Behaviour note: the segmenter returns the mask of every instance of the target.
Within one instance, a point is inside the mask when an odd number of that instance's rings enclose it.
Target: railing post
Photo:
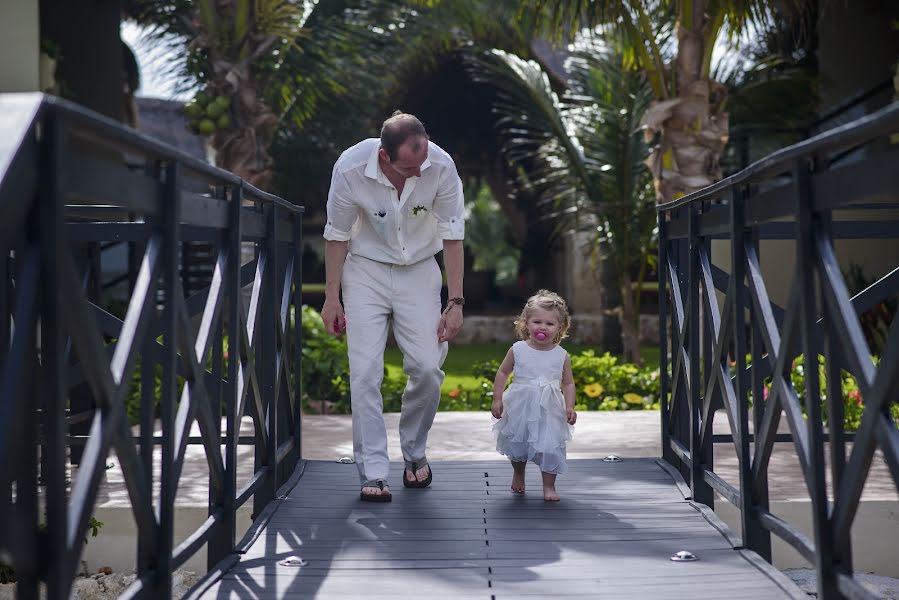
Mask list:
[[[302,459],[302,403],[303,399],[302,376],[302,284],[303,280],[302,211],[294,214],[293,228],[294,260],[296,264],[293,296],[294,326],[294,367],[293,374],[294,378],[295,412],[293,416],[295,423],[295,434],[296,456],[298,460]],[[291,321],[288,317],[288,326]]]
[[[161,357],[154,335],[145,334],[141,347],[140,379],[141,383],[139,413],[139,457],[145,477],[145,489],[152,490],[154,477],[153,465],[155,420],[156,386],[156,364]],[[155,550],[158,543],[159,531],[137,530],[137,559],[136,570],[139,577],[155,569],[158,562]],[[147,331],[157,331],[160,324],[156,317],[157,313],[158,295],[154,294],[147,327]],[[158,181],[163,177],[162,164],[157,160],[147,167],[148,174]],[[161,231],[157,226],[150,236],[160,235]],[[150,243],[144,243],[140,245],[145,254]],[[159,238],[165,243],[164,235]]]
[[[717,293],[714,284],[707,289],[704,278],[700,275],[701,293],[697,308],[697,316],[701,334],[701,341],[700,352],[702,358],[700,367],[698,416],[700,416],[699,431],[705,426],[701,421],[704,403],[708,400],[710,408],[708,415],[708,419],[713,426],[716,410],[722,406],[720,396],[724,394],[719,388],[717,392],[713,392],[710,398],[704,398],[709,389],[708,381],[713,377],[713,365],[714,345],[717,341],[713,331],[713,318],[706,311],[706,305],[711,306],[711,299]],[[700,474],[705,470],[714,471],[714,455],[713,428],[709,427],[704,438],[700,433]],[[701,236],[698,246],[703,252],[709,263],[712,263],[711,238]],[[706,483],[708,495],[708,502],[702,502],[713,509],[715,494],[710,485]],[[722,322],[726,321],[726,316],[722,316]]]
[[[175,501],[177,483],[174,479],[175,469],[175,414],[178,391],[178,336],[177,297],[179,270],[180,224],[179,164],[173,160],[164,165],[163,171],[164,177],[162,202],[163,266],[163,302],[162,325],[164,348],[162,360],[163,376],[160,404],[162,438],[159,505],[159,537],[157,545],[156,570],[151,598],[169,598],[171,591]]]
[[[39,249],[40,240],[29,234],[27,239],[15,249],[16,263],[16,300],[13,308],[17,326],[13,335],[14,339],[10,360],[15,360],[25,372],[21,377],[20,389],[8,400],[20,404],[12,414],[18,417],[16,427],[10,430],[11,438],[7,440],[8,457],[14,451],[20,451],[14,464],[12,480],[15,484],[15,498],[16,518],[27,524],[22,529],[25,533],[25,539],[17,540],[19,551],[17,567],[16,597],[21,600],[38,600],[42,573],[40,552],[38,475],[37,466],[38,427],[37,412],[30,404],[23,406],[29,385],[36,385],[37,374],[36,363],[37,341],[34,336],[37,317],[33,306],[23,306],[33,289],[39,286],[39,263],[30,265],[30,260]],[[22,326],[32,330],[27,337],[16,335]],[[33,203],[29,215],[37,213],[37,208]],[[19,347],[14,347],[17,336],[22,342]]]
[[[771,562],[771,544],[770,533],[761,524],[758,518],[758,498],[752,482],[749,418],[749,396],[751,385],[746,369],[746,356],[749,351],[746,333],[746,298],[743,290],[746,272],[746,256],[745,247],[750,238],[746,230],[744,211],[745,188],[736,186],[732,188],[731,206],[731,246],[733,303],[734,355],[736,377],[737,423],[740,442],[738,454],[739,464],[739,481],[741,497],[741,520],[743,545]],[[760,404],[761,396],[754,396],[754,404]]]
[[[757,313],[753,303],[750,303],[751,338],[750,342],[751,364],[751,379],[750,383],[753,402],[752,408],[753,430],[757,437],[762,426],[766,402],[764,392],[764,345],[760,324],[760,317]],[[768,479],[766,475],[760,479],[754,489],[754,502],[757,512],[763,511],[768,512],[770,507],[769,501]],[[757,551],[768,563],[772,562],[771,541],[770,531],[763,529],[760,538],[756,538],[760,545]],[[755,256],[760,258],[760,247],[758,230],[756,226],[749,232],[746,240],[751,246]]]
[[[677,465],[677,456],[671,448],[669,431],[671,415],[669,410],[674,391],[669,389],[670,383],[668,371],[669,365],[669,354],[674,360],[673,343],[672,335],[672,348],[669,350],[667,331],[669,321],[667,276],[668,270],[668,230],[667,215],[662,211],[657,211],[659,234],[658,261],[658,290],[660,357],[660,399],[661,449],[663,459],[672,465]]]
[[[689,450],[691,430],[691,410],[689,396],[688,352],[687,347],[689,334],[686,323],[692,318],[688,302],[689,292],[689,239],[677,239],[669,246],[668,251],[673,257],[674,272],[670,276],[678,278],[678,292],[672,288],[672,294],[679,293],[677,300],[683,308],[681,320],[671,319],[671,341],[672,365],[677,365],[679,359],[683,362],[679,379],[672,379],[671,403],[675,405],[676,410],[672,411],[669,406],[669,441],[673,433],[674,438],[684,448]],[[687,481],[691,481],[691,471],[687,463],[678,458],[677,466],[683,478]],[[688,218],[690,207],[683,207],[676,210],[673,216],[678,221]],[[680,390],[683,394],[676,399]],[[672,366],[672,372],[676,369]]]
[[[259,327],[257,371],[264,415],[259,415],[267,432],[268,443],[261,461],[266,471],[264,481],[254,496],[254,517],[260,514],[265,507],[274,497],[278,487],[277,460],[278,438],[278,411],[277,392],[274,387],[276,375],[276,358],[274,322],[277,314],[273,307],[277,301],[276,286],[277,272],[276,249],[277,244],[276,233],[277,215],[274,204],[265,208],[266,235],[262,243],[263,247],[258,254],[260,261],[265,257],[265,266],[260,297],[262,303]]]
[[[700,321],[702,312],[699,294],[700,282],[699,254],[702,241],[699,235],[699,208],[695,202],[688,205],[688,253],[687,282],[688,296],[686,313],[689,314],[687,331],[689,360],[689,438],[691,458],[690,481],[693,501],[713,507],[714,498],[711,486],[703,480],[703,461],[706,450],[700,436],[700,422],[702,409],[700,361],[701,357]]]
[[[47,570],[47,594],[49,598],[68,598],[71,583],[67,577],[67,496],[65,479],[66,439],[64,376],[62,365],[64,350],[62,338],[63,320],[57,305],[60,296],[59,271],[63,240],[61,204],[62,200],[59,188],[63,134],[55,117],[51,115],[43,123],[43,142],[40,149],[44,176],[40,178],[37,227],[40,250],[41,277],[40,300],[40,374],[38,378],[44,442],[41,447],[40,473],[46,496],[46,534],[39,545]]]
[[[220,399],[224,406],[226,424],[225,429],[224,474],[223,496],[218,501],[223,514],[223,519],[217,531],[210,539],[207,552],[207,568],[211,569],[232,551],[236,542],[236,498],[237,494],[236,469],[240,419],[237,413],[239,407],[238,374],[240,367],[241,315],[242,290],[240,281],[242,228],[241,215],[243,198],[242,181],[240,185],[224,186],[224,195],[228,208],[228,226],[223,233],[221,245],[225,247],[227,259],[224,277],[226,284],[225,300],[227,307],[224,327],[227,331],[228,348],[227,359],[227,384]]]
[[[276,450],[276,462],[281,445],[291,440],[293,413],[292,415],[287,378],[290,376],[288,357],[290,344],[289,333],[289,322],[285,324],[284,329],[279,334],[282,304],[286,295],[290,290],[290,282],[287,278],[287,269],[289,265],[288,252],[291,245],[290,241],[281,241],[277,239],[280,221],[286,213],[275,205],[275,221],[273,225],[275,237],[273,245],[276,257],[273,290],[273,353],[277,367],[273,384],[273,390],[278,432]],[[295,466],[292,449],[277,462],[277,479],[275,483],[276,492],[289,477]]]
[[[845,408],[843,402],[843,396],[841,370],[845,360],[840,344],[833,331],[825,327],[824,351],[825,357],[826,387],[825,393],[829,418],[828,434],[831,457],[831,485],[834,503],[840,502],[841,486],[846,466],[846,437],[844,429]],[[840,544],[834,534],[833,562],[840,565],[842,572],[850,574],[853,570],[852,551],[851,542]],[[831,218],[829,213],[821,218],[821,226],[831,230]],[[826,308],[825,310],[825,324],[829,319]],[[834,525],[832,519],[829,524]]]
[[[805,159],[798,159],[793,166],[793,181],[796,205],[797,233],[797,271],[799,279],[799,321],[805,365],[805,398],[809,444],[810,492],[812,504],[812,519],[815,533],[816,567],[818,582],[818,595],[821,600],[835,600],[843,598],[837,587],[833,553],[834,541],[827,496],[823,450],[823,428],[819,387],[818,352],[818,342],[816,334],[817,306],[815,279],[816,257],[815,238],[815,219],[811,183],[811,172]]]

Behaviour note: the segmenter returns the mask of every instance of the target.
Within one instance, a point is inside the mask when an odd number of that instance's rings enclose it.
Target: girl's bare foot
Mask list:
[[[544,501],[551,502],[556,502],[560,500],[560,495],[556,492],[555,487],[556,474],[542,472]]]
[[[516,462],[512,461],[513,471],[513,476],[511,486],[512,493],[524,493],[525,489],[525,470],[527,462]]]

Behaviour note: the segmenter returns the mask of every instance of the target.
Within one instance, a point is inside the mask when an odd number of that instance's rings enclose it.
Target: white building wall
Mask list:
[[[0,5],[0,92],[31,92],[39,90],[39,66],[40,46],[38,0],[1,0]]]

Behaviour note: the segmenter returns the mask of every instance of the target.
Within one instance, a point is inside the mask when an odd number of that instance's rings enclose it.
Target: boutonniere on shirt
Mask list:
[[[412,208],[412,216],[418,216],[419,214],[427,212],[427,208],[421,205],[419,205]]]

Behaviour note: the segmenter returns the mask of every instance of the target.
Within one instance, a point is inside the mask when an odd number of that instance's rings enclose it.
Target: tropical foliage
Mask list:
[[[659,378],[658,368],[643,368],[607,354],[600,356],[589,350],[572,356],[572,368],[577,389],[577,405],[580,410],[628,410],[658,408]],[[303,390],[304,408],[313,412],[346,413],[350,412],[350,402],[345,341],[333,338],[325,332],[319,315],[313,308],[303,306]],[[475,385],[451,390],[441,399],[440,410],[449,411],[490,410],[493,381],[499,365],[498,360],[490,360],[473,366],[472,373],[478,380]],[[386,369],[381,388],[385,412],[400,411],[402,394],[406,384],[406,377],[401,373],[391,375]]]
[[[501,207],[493,197],[488,187],[480,182],[470,180],[465,187],[466,203],[466,226],[465,245],[466,253],[470,252],[473,257],[471,271],[493,273],[495,285],[505,285],[513,283],[518,273],[520,251],[512,242],[512,236],[508,222],[503,216]]]
[[[449,54],[474,43],[512,47],[525,52],[528,45],[516,22],[513,2],[440,1],[343,0],[331,2],[272,0],[127,0],[126,14],[148,29],[153,42],[171,47],[174,55],[184,57],[171,63],[168,74],[184,89],[196,90],[198,96],[189,116],[216,150],[216,163],[267,190],[276,178],[309,189],[311,178],[321,180],[343,147],[376,130],[378,123],[395,107],[388,104],[400,89]],[[207,114],[209,103],[217,99],[224,111]],[[282,162],[280,175],[273,169],[273,155]],[[282,195],[291,196],[290,190],[278,189]]]
[[[845,431],[856,431],[860,425],[864,407],[864,399],[859,390],[856,379],[845,371],[840,371],[840,380],[843,421],[842,426]],[[808,375],[804,355],[799,355],[792,363],[790,374],[790,382],[798,397],[804,414],[806,410],[806,395],[807,391],[806,380]],[[825,424],[829,424],[830,418],[827,399],[825,357],[819,354],[818,359],[818,377],[819,387],[818,394],[821,399],[822,415]],[[895,423],[899,426],[899,403],[892,403],[889,408],[890,415]],[[771,379],[767,377],[763,391],[766,399],[771,387]],[[872,359],[875,364],[879,363],[879,358],[873,355]]]
[[[593,237],[595,259],[611,270],[622,299],[623,343],[627,359],[639,364],[639,294],[655,251],[655,215],[650,176],[643,163],[647,151],[639,130],[640,119],[652,97],[647,79],[640,73],[627,68],[620,40],[613,36],[577,35],[569,50],[567,91],[560,97],[554,90],[549,76],[538,63],[496,49],[472,60],[472,73],[477,80],[498,87],[496,109],[505,157],[518,167],[518,187],[531,190],[546,209],[541,217],[557,222],[557,229],[587,231]]]
[[[269,189],[273,175],[270,147],[277,133],[283,131],[285,123],[300,127],[312,120],[323,106],[334,108],[338,101],[380,89],[378,73],[385,68],[378,50],[389,37],[388,30],[369,26],[376,16],[386,24],[402,18],[402,11],[393,11],[387,2],[372,1],[315,3],[280,0],[132,0],[127,3],[128,13],[138,22],[148,27],[152,38],[177,50],[184,59],[172,63],[169,74],[185,89],[199,89],[193,106],[206,112],[209,101],[217,100],[224,110],[214,115],[204,114],[208,122],[194,114],[187,115],[196,121],[199,132],[208,135],[216,154],[216,163],[263,189]],[[345,114],[353,114],[344,104]]]
[[[172,68],[185,87],[197,87],[196,98],[185,110],[209,136],[219,164],[264,189],[276,183],[280,194],[304,203],[312,215],[325,196],[330,167],[341,150],[375,128],[383,115],[417,93],[416,83],[452,56],[476,55],[474,73],[495,95],[503,158],[516,169],[515,194],[528,215],[547,220],[559,231],[579,231],[592,237],[594,257],[620,292],[623,339],[626,356],[639,362],[638,329],[642,283],[651,270],[655,244],[650,179],[642,163],[650,149],[638,133],[641,127],[652,133],[653,153],[647,163],[655,176],[657,199],[666,200],[716,180],[728,122],[725,97],[740,115],[786,113],[763,109],[773,96],[766,84],[788,80],[787,61],[769,61],[764,69],[747,69],[751,55],[729,72],[712,70],[711,49],[724,32],[736,40],[752,25],[781,24],[763,2],[630,0],[618,2],[554,1],[518,2],[345,0],[338,2],[291,2],[281,0],[129,0],[125,9],[160,40],[181,46],[184,60]],[[565,69],[544,67],[529,59],[535,38],[528,21],[552,32],[573,31],[573,25],[608,24],[573,33]],[[504,263],[503,272],[510,276],[514,269]]]
[[[724,36],[735,46],[749,31],[771,28],[775,18],[774,4],[760,0],[623,0],[605,2],[590,0],[521,0],[521,11],[532,21],[558,37],[582,27],[590,29],[603,24],[615,27],[626,41],[628,61],[645,73],[653,92],[654,101],[641,119],[648,138],[654,141],[654,147],[647,163],[653,174],[658,202],[668,202],[721,179],[720,160],[728,139],[727,88],[712,77],[713,53],[716,43]],[[657,35],[657,25],[666,17],[675,23],[671,45]],[[797,1],[783,4],[792,8],[801,3]]]

